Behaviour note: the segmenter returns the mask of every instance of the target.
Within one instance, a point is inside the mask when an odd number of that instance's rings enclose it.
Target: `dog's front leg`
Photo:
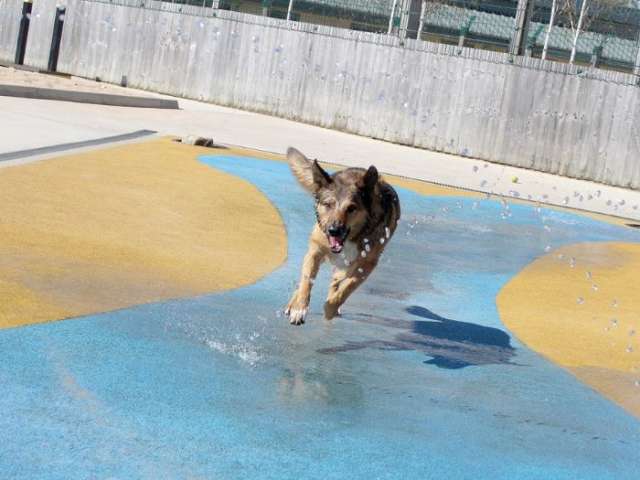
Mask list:
[[[330,285],[327,299],[324,306],[324,313],[327,320],[333,319],[339,312],[340,307],[347,299],[366,279],[376,266],[377,261],[368,261],[365,263],[359,264],[355,264],[347,271],[341,271],[339,270],[335,272]]]
[[[303,263],[301,276],[298,288],[291,298],[286,308],[285,313],[289,318],[291,324],[298,325],[304,323],[310,301],[310,297],[312,286],[324,257],[324,253],[312,242],[304,259]]]

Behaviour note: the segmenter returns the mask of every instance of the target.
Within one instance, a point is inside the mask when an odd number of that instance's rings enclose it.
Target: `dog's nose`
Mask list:
[[[328,232],[330,236],[338,237],[342,237],[344,235],[345,231],[345,227],[340,225],[333,225],[329,227]]]

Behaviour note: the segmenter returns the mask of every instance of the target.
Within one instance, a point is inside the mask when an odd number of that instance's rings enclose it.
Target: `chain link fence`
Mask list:
[[[535,0],[526,51],[533,56],[553,60],[625,71],[634,70],[638,51],[640,28],[640,12],[636,5],[622,0]]]
[[[363,0],[163,0],[164,4],[199,6],[212,10],[219,9],[327,26],[385,34],[414,39],[517,54],[556,61],[640,74],[640,0]],[[155,2],[140,0],[139,7],[151,8]]]

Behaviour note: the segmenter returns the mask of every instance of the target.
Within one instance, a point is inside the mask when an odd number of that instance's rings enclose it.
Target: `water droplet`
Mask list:
[[[480,185],[480,187],[485,187],[487,184],[488,183],[487,180],[483,180]]]
[[[624,350],[628,353],[633,353],[634,349],[632,345],[628,345],[626,349]]]
[[[607,206],[611,206],[612,205],[612,201],[611,200],[607,200],[606,204]]]
[[[369,253],[371,249],[369,244],[365,244],[365,250],[368,254]]]
[[[577,304],[583,304],[584,302],[584,298],[582,297],[578,297],[577,300]]]
[[[361,253],[361,257],[364,258],[367,256],[367,252],[364,250],[362,250]],[[409,233],[408,231],[407,234]]]
[[[612,309],[613,308],[617,308],[618,307],[618,303],[617,299],[614,299],[611,304]]]
[[[384,244],[385,242],[385,238],[383,237],[382,236],[379,240],[380,244]]]
[[[358,272],[362,274],[364,272],[363,268],[359,267],[357,270]]]
[[[592,273],[589,271],[587,271],[586,274],[586,278],[589,280],[593,279],[592,278]]]
[[[566,205],[568,204],[570,199],[569,198],[567,195],[563,200],[563,204]]]
[[[546,232],[550,232],[551,231],[551,227],[547,225],[543,225],[545,226],[543,227]]]
[[[576,264],[576,261],[574,257],[571,257],[570,260],[569,264],[571,268],[574,268]]]
[[[364,242],[365,244],[369,243],[369,239],[368,238],[364,238]]]
[[[599,197],[601,196],[601,192],[602,191],[598,190],[596,192],[596,197],[600,198]]]
[[[548,246],[545,246],[544,251],[548,253],[549,252],[550,252],[552,248],[550,245],[546,245]]]
[[[477,173],[479,169],[479,167],[477,166],[473,166],[472,170],[473,170],[474,173]]]
[[[623,199],[618,202],[618,203],[620,206],[624,206],[626,203],[627,202]]]
[[[618,320],[616,318],[612,318],[614,319],[611,319],[611,326],[615,328],[616,327],[618,326]]]
[[[390,237],[390,229],[387,227],[385,227],[385,235],[388,240]]]
[[[635,335],[636,331],[633,329],[632,328],[629,332],[629,336],[632,337]]]

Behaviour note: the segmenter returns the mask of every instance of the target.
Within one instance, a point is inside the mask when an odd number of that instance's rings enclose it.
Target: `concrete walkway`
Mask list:
[[[155,110],[0,97],[0,110],[4,113],[0,119],[0,153],[121,134],[142,129],[157,130],[160,134],[181,135],[192,134],[213,137],[216,142],[283,154],[288,146],[294,145],[310,156],[327,162],[352,166],[367,166],[374,163],[382,172],[468,189],[545,203],[640,220],[640,192],[583,181],[398,145],[264,115],[217,106],[179,98],[180,110]],[[89,83],[107,93],[122,93],[123,88],[81,80],[30,73],[30,85],[38,86],[40,82],[54,88],[76,88]],[[151,94],[159,99],[173,97]]]

